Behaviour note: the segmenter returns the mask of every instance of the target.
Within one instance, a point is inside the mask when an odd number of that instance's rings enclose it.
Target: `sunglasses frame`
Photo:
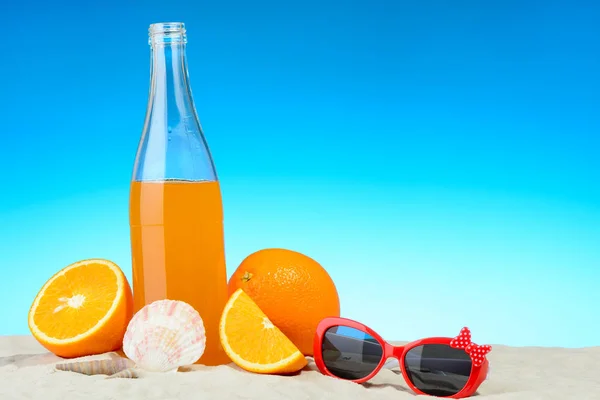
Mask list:
[[[395,358],[398,360],[403,378],[411,390],[420,395],[428,395],[417,388],[410,380],[405,370],[404,361],[406,354],[412,349],[418,346],[432,344],[450,345],[452,338],[448,337],[431,337],[418,340],[399,346],[392,345],[386,341],[376,332],[367,326],[361,323],[350,319],[338,317],[325,317],[318,325],[314,336],[313,347],[314,360],[318,368],[324,375],[357,383],[363,383],[371,379],[380,372],[388,358]],[[352,380],[338,377],[330,372],[325,365],[322,355],[322,344],[326,331],[334,326],[342,326],[356,329],[373,337],[382,347],[383,351],[383,355],[377,367],[367,376],[363,378]],[[482,365],[478,366],[471,363],[471,373],[465,385],[460,391],[453,395],[444,397],[444,398],[455,399],[468,397],[473,395],[481,384],[486,378],[489,366],[489,362],[486,358]]]

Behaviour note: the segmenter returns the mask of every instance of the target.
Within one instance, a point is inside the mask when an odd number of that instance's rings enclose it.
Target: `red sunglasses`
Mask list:
[[[401,373],[409,387],[417,394],[458,399],[473,395],[486,377],[489,365],[485,355],[491,351],[491,346],[472,343],[469,329],[464,327],[456,338],[435,337],[418,340],[402,346],[394,346],[385,341],[374,331],[361,323],[345,318],[329,317],[324,319],[318,324],[313,346],[315,363],[320,371],[326,375],[359,383],[363,383],[374,377],[382,368],[388,358],[393,357],[399,361]]]

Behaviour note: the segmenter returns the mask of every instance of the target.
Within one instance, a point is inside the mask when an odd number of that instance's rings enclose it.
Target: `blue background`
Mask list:
[[[472,329],[474,342],[516,345],[573,346],[600,345],[598,318],[600,302],[600,115],[600,3],[592,1],[298,1],[175,1],[35,2],[26,0],[0,6],[3,33],[0,57],[0,169],[3,173],[0,199],[1,335],[28,334],[26,314],[37,291],[54,272],[81,258],[100,257],[116,261],[130,277],[128,193],[134,158],[145,115],[149,82],[148,24],[182,20],[187,26],[189,74],[198,112],[222,182],[229,275],[246,255],[264,247],[284,247],[303,252],[321,262],[337,282],[344,316],[362,321],[391,340],[456,335],[464,324]]]

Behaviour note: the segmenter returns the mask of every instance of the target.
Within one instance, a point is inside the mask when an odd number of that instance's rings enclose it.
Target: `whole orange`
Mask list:
[[[240,287],[248,294],[273,323],[293,342],[304,355],[313,356],[312,346],[314,334],[319,321],[328,316],[340,316],[339,297],[334,283],[327,271],[315,260],[299,252],[277,248],[269,248],[254,252],[244,259],[230,278],[228,286],[230,296]]]

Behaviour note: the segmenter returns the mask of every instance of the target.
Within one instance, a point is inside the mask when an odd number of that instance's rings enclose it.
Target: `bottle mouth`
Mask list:
[[[148,31],[149,35],[149,44],[153,45],[158,44],[187,43],[187,39],[185,25],[183,22],[162,22],[150,24]]]

